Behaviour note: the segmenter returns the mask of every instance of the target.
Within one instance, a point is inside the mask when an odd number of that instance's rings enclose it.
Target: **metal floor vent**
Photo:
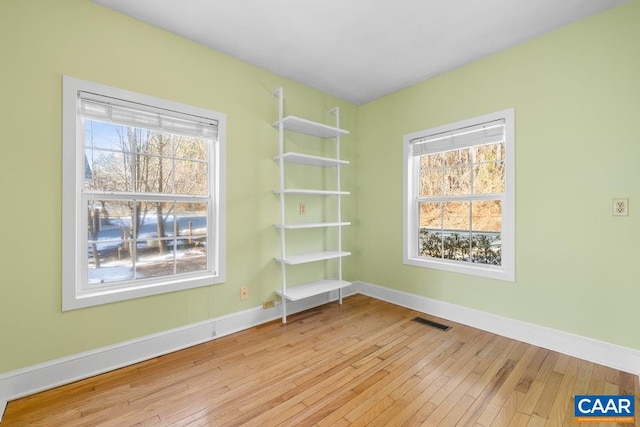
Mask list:
[[[419,317],[416,317],[411,320],[437,329],[438,329],[442,331],[448,331],[452,327],[442,324]]]

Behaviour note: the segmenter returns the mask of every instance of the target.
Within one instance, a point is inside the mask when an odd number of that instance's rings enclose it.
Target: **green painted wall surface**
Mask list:
[[[0,5],[0,121],[2,125],[0,168],[1,279],[0,294],[0,373],[222,315],[255,307],[274,297],[273,290],[280,285],[280,272],[272,257],[279,255],[279,236],[271,225],[279,221],[278,199],[270,192],[278,186],[278,168],[271,158],[277,154],[277,133],[270,124],[277,119],[277,100],[271,97],[272,90],[281,85],[285,88],[286,112],[333,125],[325,110],[340,105],[343,127],[353,132],[342,139],[343,157],[354,162],[343,170],[343,187],[354,192],[356,185],[356,107],[309,88],[198,45],[85,0],[1,0]],[[67,312],[61,312],[61,181],[62,160],[61,107],[62,74],[226,113],[228,118],[227,259],[227,282],[223,284]],[[344,218],[356,218],[356,198],[343,201]],[[345,278],[356,280],[356,255],[345,261]],[[345,247],[356,246],[356,229],[345,230]],[[241,286],[249,286],[249,301],[240,301]],[[305,200],[309,209],[319,209],[314,200]]]
[[[631,2],[360,107],[358,114],[358,136],[361,142],[358,154],[359,280],[522,320],[640,350],[640,273],[636,270],[640,229],[640,41],[640,1]],[[500,110],[515,107],[516,117],[516,282],[511,283],[402,265],[402,138],[404,134]],[[629,197],[630,217],[612,217],[612,198]]]

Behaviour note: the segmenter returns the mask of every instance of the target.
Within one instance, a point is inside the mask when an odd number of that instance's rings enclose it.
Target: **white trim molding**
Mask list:
[[[449,320],[554,351],[633,374],[640,375],[640,351],[610,343],[526,322],[466,307],[363,282],[357,282],[353,284],[359,293],[381,300],[438,317]]]

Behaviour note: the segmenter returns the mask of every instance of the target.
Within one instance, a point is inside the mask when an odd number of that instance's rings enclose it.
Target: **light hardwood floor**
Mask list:
[[[0,427],[29,425],[48,426],[122,426],[139,425],[216,426],[440,426],[573,426],[573,396],[577,394],[635,394],[635,407],[640,408],[637,377],[632,375],[462,325],[429,316],[361,295],[345,298],[343,306],[333,303],[289,317],[287,325],[274,322],[102,375],[10,402]],[[447,333],[410,320],[416,315],[453,326]]]

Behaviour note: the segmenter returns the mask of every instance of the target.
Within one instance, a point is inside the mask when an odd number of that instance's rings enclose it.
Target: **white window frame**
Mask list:
[[[403,200],[403,263],[408,265],[460,273],[515,282],[515,159],[514,108],[497,112],[407,134],[403,138],[403,161],[404,165]],[[505,126],[505,191],[502,199],[502,221],[501,228],[502,257],[500,266],[418,256],[419,222],[419,211],[417,198],[419,189],[419,156],[413,156],[413,146],[412,142],[418,139],[477,125],[496,120],[504,120]]]
[[[63,109],[62,120],[63,132],[62,247],[62,311],[75,309],[221,283],[225,281],[226,243],[226,115],[221,113],[67,76],[63,76]],[[208,151],[208,163],[213,172],[209,174],[208,189],[208,202],[211,206],[207,220],[208,270],[174,276],[163,276],[144,280],[123,286],[88,286],[87,271],[87,214],[82,202],[82,194],[84,187],[85,165],[84,133],[79,110],[81,92],[86,92],[181,114],[200,117],[217,122],[217,135]]]

